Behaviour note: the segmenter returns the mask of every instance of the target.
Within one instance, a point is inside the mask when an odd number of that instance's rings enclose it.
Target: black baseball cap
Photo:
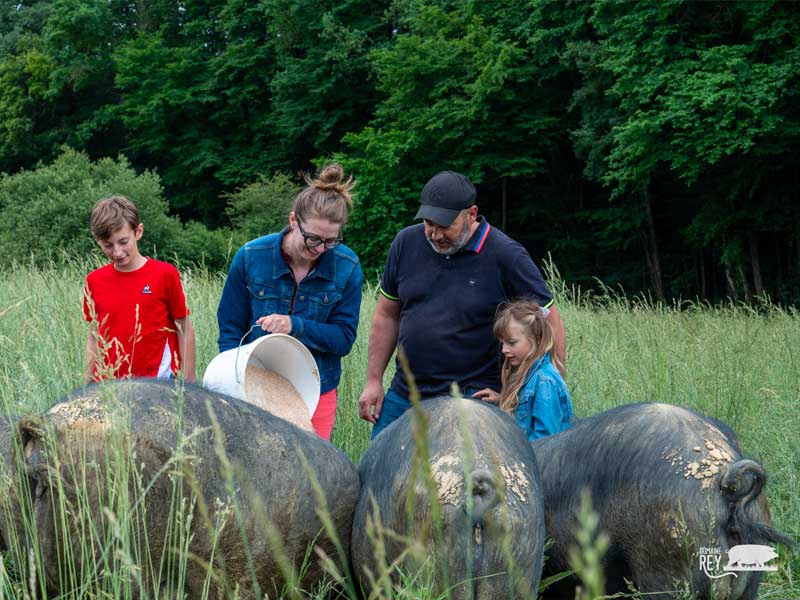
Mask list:
[[[421,206],[415,219],[427,219],[442,227],[449,227],[461,211],[474,205],[476,196],[476,189],[466,176],[449,170],[435,174],[424,186],[421,193]]]

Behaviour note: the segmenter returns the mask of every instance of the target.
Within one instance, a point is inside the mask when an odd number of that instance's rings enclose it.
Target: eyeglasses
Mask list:
[[[307,248],[312,249],[324,244],[326,249],[331,249],[337,246],[342,242],[342,238],[338,237],[333,239],[325,240],[316,235],[308,234],[305,232],[299,219],[296,220],[300,232],[304,239],[304,242]]]

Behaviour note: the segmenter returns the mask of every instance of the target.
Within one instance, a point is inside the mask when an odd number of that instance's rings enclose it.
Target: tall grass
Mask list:
[[[800,530],[800,316],[796,310],[778,307],[765,300],[756,307],[733,304],[711,306],[697,302],[685,302],[669,306],[657,305],[644,298],[629,298],[611,291],[592,296],[563,286],[557,278],[552,278],[568,335],[567,381],[578,416],[590,415],[621,404],[643,401],[660,401],[691,407],[728,423],[738,433],[745,455],[762,462],[771,478],[767,487],[774,526],[798,539]],[[83,321],[81,307],[83,279],[95,261],[55,260],[48,268],[38,269],[17,265],[7,266],[0,284],[0,413],[10,415],[42,412],[65,393],[83,384],[83,355],[88,327]],[[339,389],[339,404],[332,441],[357,462],[368,444],[371,426],[357,417],[357,400],[365,382],[369,327],[376,300],[375,287],[365,287],[358,338],[351,353],[344,360],[344,369]],[[183,269],[182,276],[197,336],[197,378],[216,354],[216,310],[224,275],[199,269]],[[800,559],[796,556],[781,558],[779,572],[768,574],[761,589],[764,598],[800,598]],[[176,505],[174,542],[182,544],[180,510],[189,510]],[[145,557],[128,557],[120,553],[113,560],[136,563]],[[0,585],[0,598],[9,593]],[[0,582],[6,580],[0,567]],[[119,535],[113,530],[102,535]],[[28,588],[42,585],[34,581]]]

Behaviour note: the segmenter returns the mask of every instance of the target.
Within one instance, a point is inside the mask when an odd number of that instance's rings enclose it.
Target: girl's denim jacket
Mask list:
[[[241,339],[259,317],[271,314],[291,315],[292,330],[290,334],[306,345],[313,355],[320,373],[322,394],[337,387],[341,376],[341,357],[349,353],[356,337],[359,318],[363,277],[359,259],[353,251],[343,245],[325,251],[317,264],[296,287],[292,271],[281,255],[281,242],[288,229],[250,241],[239,249],[234,258],[224,286],[217,313],[219,328],[218,344],[220,352],[237,347]],[[257,326],[240,343],[248,343],[268,333]]]
[[[572,402],[565,383],[552,361],[549,352],[535,361],[528,373],[524,384],[518,394],[518,405],[515,411],[515,418],[530,440],[537,439],[560,432],[568,428],[573,415]]]

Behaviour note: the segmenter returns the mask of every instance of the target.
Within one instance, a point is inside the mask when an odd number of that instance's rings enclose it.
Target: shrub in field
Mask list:
[[[158,176],[151,172],[136,174],[123,156],[119,160],[103,159],[93,163],[85,154],[66,149],[51,165],[40,165],[37,169],[4,176],[0,180],[0,252],[9,259],[21,261],[33,257],[35,263],[41,264],[58,248],[72,255],[83,255],[94,251],[95,245],[89,230],[89,222],[92,208],[97,200],[116,194],[126,195],[137,205],[146,233],[141,244],[143,251],[150,253],[156,248],[164,250],[170,237],[175,237],[181,226],[177,220],[166,215],[167,206],[163,196]]]
[[[165,244],[165,248],[172,251],[166,255],[159,246],[158,253],[162,259],[171,260],[181,264],[187,263],[204,266],[211,271],[225,270],[243,238],[227,229],[220,229],[210,230],[204,225],[198,222],[192,221],[181,225],[179,233]]]
[[[139,245],[143,254],[171,259],[175,257],[182,261],[201,262],[217,269],[225,265],[228,231],[210,232],[201,224],[182,225],[177,219],[168,215],[159,176],[149,170],[138,175],[122,155],[116,160],[109,158],[91,161],[87,155],[67,148],[52,164],[38,166],[35,170],[0,175],[0,254],[8,261],[28,262],[42,265],[60,251],[74,257],[98,252],[89,230],[91,210],[97,200],[116,194],[124,195],[136,204],[145,227],[145,234]]]
[[[293,182],[287,174],[277,173],[270,178],[264,177],[225,196],[228,202],[226,212],[237,232],[246,241],[273,232],[279,231],[286,226],[288,217],[294,198],[302,188]]]

